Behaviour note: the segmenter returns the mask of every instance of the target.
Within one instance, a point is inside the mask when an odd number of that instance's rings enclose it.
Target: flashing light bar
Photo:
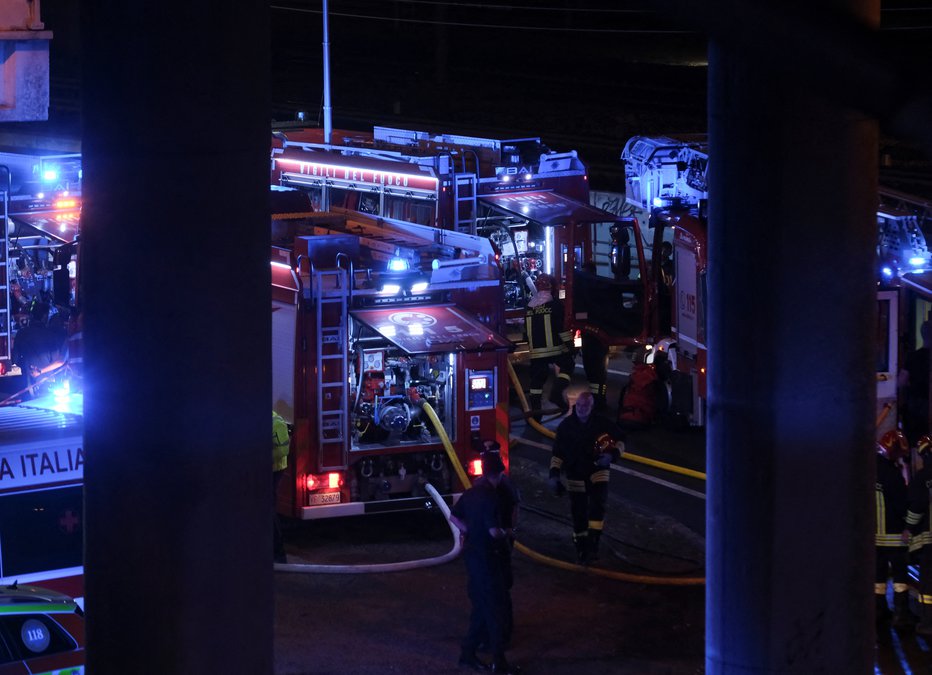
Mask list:
[[[911,257],[909,260],[910,265],[917,267],[924,265],[927,260],[923,257]]]
[[[53,204],[54,208],[59,209],[63,209],[76,208],[78,205],[78,200],[73,198],[68,198],[66,199],[59,199],[54,201]]]

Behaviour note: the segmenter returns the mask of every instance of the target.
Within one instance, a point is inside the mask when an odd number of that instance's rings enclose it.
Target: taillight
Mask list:
[[[341,474],[337,472],[331,472],[324,474],[316,475],[312,474],[308,474],[305,479],[306,489],[310,491],[328,488],[338,488],[342,486],[343,482]]]

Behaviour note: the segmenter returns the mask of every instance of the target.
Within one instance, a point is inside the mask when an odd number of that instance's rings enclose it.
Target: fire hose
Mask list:
[[[570,563],[547,556],[531,549],[520,542],[515,541],[515,549],[535,561],[557,568],[578,572],[583,572],[616,580],[654,585],[703,585],[705,581],[704,577],[661,577],[642,575],[638,575]],[[422,407],[437,429],[449,458],[464,486],[469,487],[471,482],[456,454],[443,427],[432,408],[425,402]],[[514,379],[517,378],[509,361],[509,369]],[[449,518],[449,510],[444,510],[445,515]],[[521,399],[526,411],[527,405]],[[451,523],[451,531],[456,528]]]
[[[706,481],[706,474],[701,472],[667,463],[631,453],[625,451],[624,459],[651,466],[674,473]],[[511,361],[508,361],[507,365],[514,390],[518,397],[522,408],[526,414],[530,412],[530,408],[525,397],[524,392]],[[555,438],[555,432],[547,428],[532,417],[528,416],[528,422],[530,426],[543,435],[551,439]]]
[[[402,571],[444,564],[453,560],[459,555],[461,547],[461,539],[459,531],[450,521],[450,510],[448,506],[433,486],[428,483],[425,487],[435,503],[441,510],[453,534],[453,548],[444,555],[417,560],[388,563],[361,564],[355,565],[331,564],[296,563],[274,563],[274,570],[281,572],[349,574],[350,573],[373,573]]]
[[[279,572],[344,574],[351,573],[372,573],[402,571],[443,564],[453,560],[459,555],[461,547],[460,531],[450,521],[450,509],[433,486],[427,483],[426,488],[446,519],[453,536],[453,548],[444,555],[419,560],[388,563],[353,565],[298,563],[274,563],[274,570]],[[583,572],[616,580],[655,585],[700,585],[705,583],[705,579],[700,577],[658,577],[625,573],[566,562],[542,554],[516,541],[515,549],[533,560],[553,567],[578,572]],[[464,487],[472,486],[470,480],[433,408],[424,401],[421,406],[437,431],[450,461]],[[509,362],[509,370],[516,381],[516,376]],[[526,401],[522,399],[522,404],[527,409]]]

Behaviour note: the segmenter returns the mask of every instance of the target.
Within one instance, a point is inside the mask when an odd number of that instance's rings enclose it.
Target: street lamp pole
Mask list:
[[[332,123],[331,118],[330,81],[329,45],[328,12],[328,0],[322,0],[323,4],[322,12],[323,20],[323,99],[324,141],[328,146],[331,142]]]

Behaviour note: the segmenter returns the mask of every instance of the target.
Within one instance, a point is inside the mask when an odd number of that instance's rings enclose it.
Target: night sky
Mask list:
[[[539,0],[445,2],[441,0],[332,0],[329,4],[332,108],[334,127],[365,129],[375,124],[503,138],[539,136],[554,150],[576,149],[591,168],[594,188],[622,190],[618,157],[625,141],[633,135],[699,133],[706,132],[706,39],[650,0],[624,0],[615,3]],[[270,5],[272,64],[272,119],[289,120],[301,109],[312,123],[322,118],[322,0],[277,0]],[[69,0],[46,0],[42,5],[43,20],[53,32],[51,125],[65,133],[78,134],[80,59],[77,5]],[[917,0],[882,2],[881,27],[893,50],[928,55],[932,36],[932,6]],[[895,157],[928,171],[928,160],[890,138]]]

